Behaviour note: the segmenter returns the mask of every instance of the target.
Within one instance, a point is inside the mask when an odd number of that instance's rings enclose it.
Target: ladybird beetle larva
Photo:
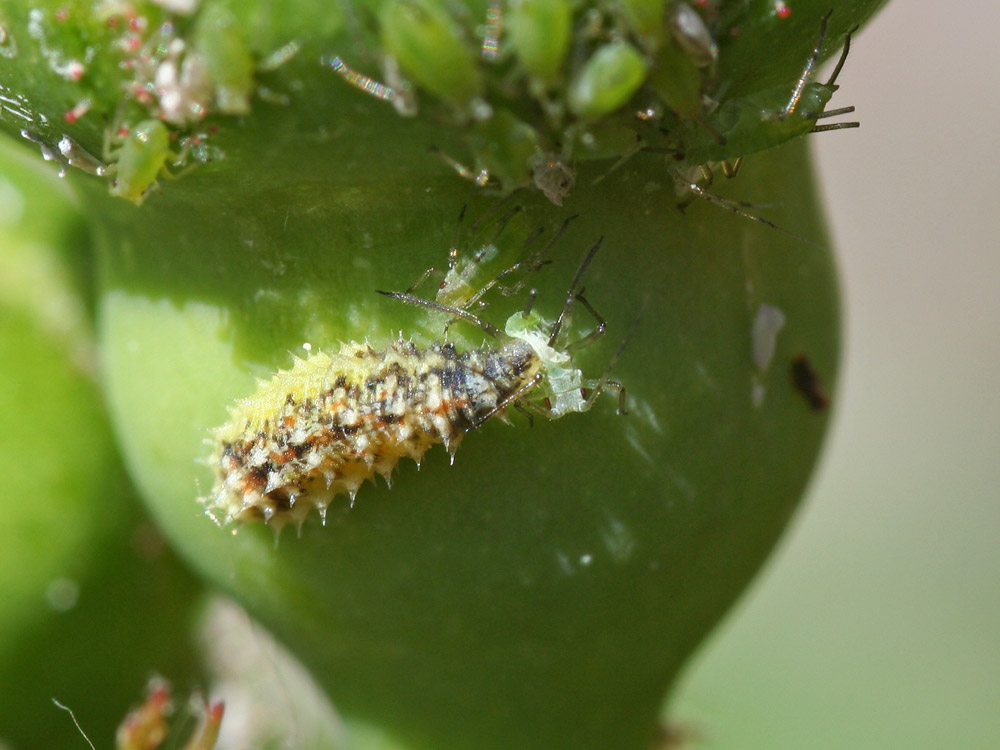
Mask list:
[[[556,321],[545,320],[528,307],[507,319],[503,332],[468,310],[481,304],[482,293],[515,272],[533,273],[544,263],[537,254],[508,268],[479,291],[454,304],[419,298],[408,292],[380,292],[387,296],[444,315],[451,323],[460,318],[479,327],[495,341],[464,351],[443,340],[422,348],[401,336],[378,349],[366,343],[347,342],[331,353],[317,352],[261,383],[256,393],[234,405],[229,422],[214,431],[212,465],[217,475],[211,495],[200,500],[217,523],[266,521],[279,529],[290,521],[299,527],[314,507],[325,523],[326,511],[334,497],[347,494],[352,504],[362,482],[380,474],[388,483],[399,458],[409,457],[419,464],[430,446],[441,442],[453,457],[465,434],[497,416],[503,418],[508,407],[554,419],[569,413],[588,411],[602,391],[618,392],[620,413],[624,413],[624,387],[607,377],[618,353],[598,380],[585,378],[573,361],[573,353],[603,334],[606,324],[582,294],[582,278],[600,245],[600,240],[589,250],[567,292],[565,303]],[[571,313],[577,303],[595,318],[595,328],[577,340],[568,342]]]

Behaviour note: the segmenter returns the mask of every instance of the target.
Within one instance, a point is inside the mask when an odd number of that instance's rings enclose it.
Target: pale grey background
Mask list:
[[[857,37],[835,105],[856,104],[862,129],[813,136],[841,266],[847,319],[845,368],[828,450],[805,507],[765,574],[696,661],[675,701],[673,715],[700,727],[702,736],[695,746],[714,750],[922,750],[1000,748],[1000,240],[1000,57],[997,40],[1000,5],[991,0],[956,3],[895,0]]]

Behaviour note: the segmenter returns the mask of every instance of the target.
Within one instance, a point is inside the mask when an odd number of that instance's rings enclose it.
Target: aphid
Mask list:
[[[602,46],[589,58],[571,82],[567,96],[568,108],[580,119],[595,119],[615,111],[627,102],[645,81],[647,73],[647,64],[641,53],[627,41],[617,40]]]
[[[108,167],[106,173],[115,175],[108,192],[121,197],[140,205],[159,177],[173,177],[166,165],[168,158],[175,164],[183,160],[183,155],[171,152],[169,131],[164,123],[158,120],[145,120],[125,132],[122,146],[116,151],[110,146],[110,132],[106,135],[104,151],[105,161],[116,161]]]
[[[852,31],[846,35],[844,47],[834,71],[824,84],[811,80],[825,41],[829,13],[822,20],[819,39],[790,94],[783,88],[768,90],[748,97],[726,100],[706,118],[711,127],[707,130],[697,122],[683,121],[680,126],[681,154],[686,164],[695,165],[732,160],[768,149],[807,133],[859,127],[859,122],[845,122],[823,125],[817,124],[818,120],[854,112],[853,106],[830,110],[825,109],[838,87],[836,81],[849,54]]]
[[[542,90],[559,82],[564,62],[569,50],[572,37],[572,3],[568,0],[510,0],[504,29],[505,39],[536,86]]]
[[[522,270],[530,274],[543,263],[536,254],[506,270],[458,307],[420,298],[408,292],[380,292],[387,296],[443,315],[448,321],[463,320],[478,326],[497,342],[466,351],[441,340],[423,348],[401,337],[378,349],[367,343],[345,342],[332,354],[320,352],[296,361],[290,371],[280,371],[232,409],[230,422],[214,431],[215,452],[210,461],[217,475],[213,491],[203,502],[217,523],[267,521],[279,529],[289,521],[299,526],[314,507],[325,523],[326,510],[336,495],[346,494],[352,503],[361,484],[379,474],[388,482],[400,458],[409,457],[419,464],[429,447],[441,442],[453,457],[466,432],[474,430],[513,407],[554,419],[571,412],[588,411],[599,394],[606,390],[619,392],[619,411],[624,411],[624,388],[604,375],[598,380],[585,379],[573,361],[573,353],[604,333],[605,323],[582,295],[582,279],[601,242],[589,251],[567,292],[564,306],[556,321],[547,321],[529,308],[509,318],[502,331],[469,311],[500,279]],[[597,327],[577,341],[567,342],[572,307],[578,303],[594,316]]]
[[[203,61],[206,78],[211,82],[216,112],[229,115],[244,115],[250,112],[250,101],[257,88],[255,81],[255,66],[253,54],[234,15],[227,9],[219,5],[210,5],[199,14],[194,32],[194,46]]]
[[[433,0],[391,0],[382,6],[379,16],[381,41],[385,50],[397,60],[402,70],[430,93],[461,108],[468,106],[482,94],[483,83],[471,45],[467,44],[462,28],[451,17],[444,5]]]

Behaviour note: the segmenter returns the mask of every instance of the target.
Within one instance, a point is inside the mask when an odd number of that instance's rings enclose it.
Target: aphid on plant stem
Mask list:
[[[409,457],[419,464],[429,447],[441,442],[453,457],[464,436],[512,407],[554,419],[571,412],[586,412],[604,390],[619,392],[619,412],[624,412],[624,388],[608,378],[611,364],[600,379],[586,379],[574,363],[572,354],[604,333],[605,322],[582,295],[582,279],[600,244],[599,240],[586,255],[568,291],[563,308],[556,321],[546,321],[529,308],[508,318],[503,332],[465,308],[479,304],[481,293],[473,294],[458,307],[420,298],[408,292],[380,292],[389,297],[478,326],[496,341],[464,352],[447,341],[421,347],[401,336],[380,348],[357,342],[342,343],[334,354],[318,352],[261,383],[256,393],[233,407],[230,422],[214,431],[215,452],[210,461],[217,475],[213,491],[202,501],[217,523],[267,521],[278,529],[290,521],[299,526],[314,507],[325,522],[326,510],[336,495],[346,494],[352,503],[361,484],[379,474],[388,482],[400,458]],[[577,303],[595,318],[596,327],[577,341],[568,341],[570,317]],[[501,273],[487,287],[516,271],[534,272],[541,264],[536,254]]]
[[[846,35],[844,47],[834,71],[824,84],[811,80],[823,48],[830,13],[822,19],[819,39],[790,94],[785,88],[772,89],[747,97],[724,101],[707,119],[711,127],[707,129],[695,122],[682,122],[680,136],[682,157],[687,164],[694,165],[732,160],[768,149],[807,133],[859,127],[859,122],[845,122],[821,125],[818,120],[854,112],[853,106],[830,110],[825,109],[838,88],[836,82],[849,53],[853,29]]]

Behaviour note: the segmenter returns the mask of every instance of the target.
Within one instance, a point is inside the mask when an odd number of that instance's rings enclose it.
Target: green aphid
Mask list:
[[[658,49],[664,37],[665,30],[664,15],[667,4],[666,0],[619,0],[618,6],[624,21],[629,30],[638,37],[647,51],[651,53]]]
[[[569,109],[578,117],[585,120],[598,118],[616,111],[629,101],[646,79],[647,65],[645,58],[634,46],[624,41],[614,41],[601,47],[587,60],[570,85],[568,93]]]
[[[466,43],[461,27],[452,19],[445,9],[431,0],[390,0],[380,12],[381,40],[385,51],[396,59],[404,73],[429,92],[461,108],[465,107],[482,92],[482,82],[472,47]]]
[[[715,41],[700,15],[684,2],[678,2],[671,5],[666,24],[670,33],[664,39],[658,51],[656,68],[650,73],[650,84],[667,106],[683,119],[703,121],[703,101],[702,92],[704,80],[703,69],[713,65],[717,58],[718,50]]]
[[[514,50],[520,63],[531,77],[548,87],[558,83],[572,37],[572,6],[569,0],[511,0],[506,13],[504,34],[507,42]]]
[[[672,38],[667,38],[660,47],[656,59],[656,66],[650,73],[649,79],[650,85],[665,105],[683,119],[692,120],[701,118],[704,106],[702,94],[703,80],[702,72],[689,55],[681,49]]]
[[[857,121],[818,125],[818,120],[853,112],[854,106],[831,110],[825,109],[838,88],[836,81],[849,52],[851,33],[846,36],[844,48],[835,70],[826,83],[810,81],[820,55],[826,31],[827,17],[824,17],[817,45],[790,94],[787,88],[774,88],[746,97],[724,101],[708,118],[709,129],[695,122],[682,122],[680,128],[683,157],[688,164],[695,165],[733,160],[774,147],[806,133],[858,127]]]
[[[141,122],[128,132],[120,149],[116,152],[109,152],[105,157],[117,159],[115,163],[110,169],[114,176],[110,189],[111,194],[127,199],[138,205],[142,203],[148,191],[156,182],[160,176],[170,176],[166,166],[167,159],[176,156],[170,149],[170,138],[168,129],[160,120],[150,119]]]
[[[497,109],[489,119],[474,124],[469,137],[469,143],[474,154],[477,169],[488,171],[491,178],[499,180],[505,192],[530,184],[532,180],[531,162],[539,151],[538,133],[529,125],[516,117],[506,109]]]
[[[194,33],[194,46],[202,60],[204,67],[213,86],[216,112],[229,115],[244,115],[250,113],[250,102],[256,90],[254,56],[235,16],[227,9],[218,5],[209,5],[199,15]]]

